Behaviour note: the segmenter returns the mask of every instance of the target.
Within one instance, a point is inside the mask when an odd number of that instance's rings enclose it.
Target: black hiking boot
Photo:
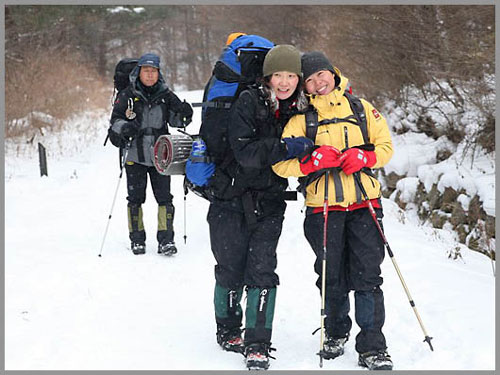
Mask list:
[[[146,250],[145,249],[145,244],[143,243],[133,242],[132,240],[131,244],[131,248],[132,252],[136,255],[145,254]]]
[[[219,327],[216,334],[218,343],[223,350],[227,351],[240,353],[244,354],[244,345],[242,337],[242,331],[239,327],[230,329],[223,327]]]
[[[245,360],[248,370],[267,370],[270,365],[269,358],[273,358],[269,353],[270,351],[275,349],[270,347],[270,344],[264,343],[256,343],[245,346]]]
[[[339,338],[331,338],[327,336],[325,341],[323,349],[321,353],[322,358],[327,359],[333,359],[338,357],[344,354],[344,346],[348,339],[347,337]]]
[[[162,254],[168,256],[170,256],[177,253],[177,249],[174,242],[169,242],[167,243],[158,245],[158,254]]]
[[[384,350],[375,351],[369,352],[359,354],[358,365],[364,367],[368,368],[370,370],[392,370],[393,364],[390,355]]]

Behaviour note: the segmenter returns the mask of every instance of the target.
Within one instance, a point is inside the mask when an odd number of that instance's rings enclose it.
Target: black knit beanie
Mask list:
[[[301,59],[303,78],[305,80],[311,75],[319,71],[324,70],[328,70],[335,74],[336,74],[334,68],[326,56],[322,52],[316,51],[308,52],[302,55]]]

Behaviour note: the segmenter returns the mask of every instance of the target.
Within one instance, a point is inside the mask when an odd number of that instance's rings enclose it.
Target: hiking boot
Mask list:
[[[340,356],[344,354],[344,346],[348,339],[347,337],[337,338],[331,338],[327,336],[325,341],[322,352],[322,358],[327,359],[333,359]]]
[[[158,247],[158,254],[161,254],[169,256],[177,253],[177,249],[174,242],[169,242],[165,244],[159,244]]]
[[[245,347],[245,360],[248,370],[266,370],[270,367],[269,358],[275,358],[269,355],[270,350],[276,350],[272,348],[271,349],[270,344],[264,343],[255,343],[249,345]]]
[[[379,350],[377,351],[373,351],[359,354],[358,365],[364,367],[368,368],[370,370],[392,370],[393,364],[390,356],[386,350]]]
[[[131,244],[131,248],[132,252],[136,255],[145,254],[145,244],[143,243],[133,242],[132,240]]]
[[[219,327],[217,333],[217,341],[223,350],[228,351],[240,353],[244,353],[244,345],[243,340],[241,336],[242,331],[239,327],[230,329],[222,327]]]

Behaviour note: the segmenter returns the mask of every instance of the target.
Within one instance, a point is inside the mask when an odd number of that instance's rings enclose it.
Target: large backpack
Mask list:
[[[112,105],[114,105],[115,100],[120,92],[121,91],[127,88],[130,82],[129,80],[129,76],[132,71],[137,65],[139,59],[133,58],[123,58],[116,64],[113,77],[113,85],[114,83],[113,93],[111,101]],[[122,147],[122,142],[119,137],[113,137],[108,129],[108,133],[104,142],[105,146],[109,138],[113,145],[120,148],[120,152]]]
[[[264,59],[268,51],[275,45],[271,41],[256,35],[241,35],[224,48],[220,57],[214,67],[212,75],[204,88],[203,103],[192,103],[193,107],[202,106],[202,123],[200,129],[200,135],[207,145],[208,152],[215,162],[221,163],[228,151],[227,132],[229,124],[229,110],[241,92],[249,86],[255,83],[258,78],[262,76],[262,68]]]
[[[118,96],[119,92],[127,88],[130,82],[129,80],[129,76],[132,71],[137,65],[139,59],[133,58],[124,58],[119,61],[115,67],[113,79],[114,87],[113,103],[114,103],[114,99]]]

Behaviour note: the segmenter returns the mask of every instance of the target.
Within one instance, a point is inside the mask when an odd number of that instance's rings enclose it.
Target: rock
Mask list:
[[[430,209],[432,210],[440,208],[442,204],[442,197],[438,189],[437,188],[437,184],[433,184],[431,190],[427,195],[427,200],[429,204]]]
[[[467,216],[462,206],[459,202],[454,202],[452,205],[451,216],[450,221],[452,225],[456,228],[461,225],[465,224],[467,221]]]
[[[475,195],[471,200],[469,204],[469,208],[467,217],[467,221],[471,226],[475,226],[480,219],[482,219],[481,210],[482,212],[481,203],[478,195]]]
[[[396,172],[392,172],[385,176],[385,178],[386,184],[388,189],[392,189],[393,192],[396,188],[396,186],[397,182],[405,176],[401,176],[395,173]]]
[[[459,194],[454,189],[450,187],[446,187],[444,192],[443,192],[441,200],[442,200],[441,208],[444,212],[451,213],[452,213],[457,198]]]
[[[439,212],[440,211],[434,210],[431,215],[430,219],[433,226],[433,227],[437,228],[442,229],[444,225],[447,220],[447,216],[444,215]]]
[[[456,226],[455,230],[457,233],[459,238],[459,242],[465,244],[467,236],[468,236],[469,232],[469,227],[466,225],[464,224],[460,224]]]
[[[486,215],[485,224],[485,228],[486,234],[488,238],[495,238],[495,217],[489,216],[490,215]]]

